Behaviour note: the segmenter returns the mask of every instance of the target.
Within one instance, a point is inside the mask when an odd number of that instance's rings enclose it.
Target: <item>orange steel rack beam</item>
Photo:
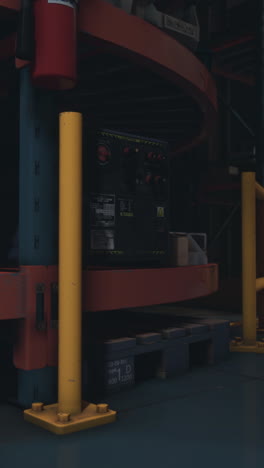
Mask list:
[[[23,310],[23,296],[24,276],[22,272],[14,271],[0,271],[0,320],[15,319],[20,319],[25,317],[25,310]]]
[[[218,266],[210,265],[195,266],[172,268],[132,270],[106,270],[88,271],[84,273],[84,296],[83,301],[85,309],[92,311],[110,310],[151,305],[177,302],[211,294],[217,291],[218,287]]]
[[[140,269],[92,270],[83,272],[83,310],[88,311],[97,311],[110,310],[176,302],[192,299],[197,297],[209,295],[217,291],[218,287],[218,265],[210,264],[206,265],[173,268],[151,269]],[[46,270],[47,284],[55,284],[57,280],[57,267],[21,267],[20,272],[0,271],[0,320],[27,318],[26,303],[34,304],[37,284],[41,282],[35,273],[42,269]]]
[[[49,366],[56,366],[58,353],[58,315],[56,299],[58,280],[58,266],[26,266],[20,268],[20,272],[0,272],[0,320],[17,319],[25,319],[19,321],[19,338],[16,342],[13,356],[14,364],[17,368],[26,370],[39,369]],[[173,268],[124,270],[91,270],[83,272],[83,294],[82,307],[83,311],[97,312],[148,306],[182,301],[212,294],[218,290],[218,266],[214,264]]]

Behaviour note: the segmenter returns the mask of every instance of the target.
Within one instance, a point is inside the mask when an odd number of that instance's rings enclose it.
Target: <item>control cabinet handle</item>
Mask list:
[[[46,329],[46,325],[44,307],[45,302],[44,301],[44,296],[45,286],[42,284],[37,284],[36,289],[36,328],[40,331],[45,331]]]
[[[56,329],[58,328],[58,284],[56,283],[52,283],[51,286],[51,328]]]

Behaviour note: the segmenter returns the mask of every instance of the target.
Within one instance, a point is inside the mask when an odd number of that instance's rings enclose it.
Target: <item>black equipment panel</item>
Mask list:
[[[84,240],[85,264],[96,265],[146,265],[155,264],[159,265],[167,261],[168,249],[168,235],[169,161],[167,143],[106,130],[101,130],[91,134],[85,132],[84,153]]]

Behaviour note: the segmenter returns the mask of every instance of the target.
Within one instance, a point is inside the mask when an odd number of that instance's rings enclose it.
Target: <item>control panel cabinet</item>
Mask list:
[[[141,265],[152,266],[166,264],[168,255],[169,209],[168,205],[169,197],[169,163],[167,142],[158,141],[106,130],[100,130],[89,134],[85,133],[84,150],[84,178],[83,182],[84,194],[83,214],[84,220],[84,261],[86,265]]]

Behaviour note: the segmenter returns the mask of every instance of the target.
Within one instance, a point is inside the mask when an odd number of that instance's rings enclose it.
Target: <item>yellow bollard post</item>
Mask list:
[[[81,263],[82,239],[82,115],[74,112],[65,112],[60,115],[60,153],[59,172],[60,176],[59,191],[59,319],[59,377],[58,381],[59,391],[59,412],[73,414],[81,413],[81,295],[82,267]]]
[[[24,416],[26,420],[58,434],[66,434],[114,422],[116,418],[116,412],[110,410],[107,404],[94,404],[82,402],[81,394],[82,384],[81,379],[82,361],[81,357],[82,317],[82,115],[74,112],[67,112],[60,115],[60,151],[59,226],[59,340],[58,381],[59,387],[58,404],[45,406],[41,403],[34,403],[31,409],[25,411]]]
[[[242,174],[242,292],[243,314],[243,339],[244,345],[248,346],[256,345],[256,190],[255,173],[251,172],[246,172]]]
[[[264,195],[264,188],[257,183],[256,184],[255,173],[251,172],[242,173],[242,304],[243,314],[242,327],[243,329],[242,338],[236,338],[230,342],[230,350],[236,352],[243,352],[264,353],[264,341],[257,341],[257,321],[256,298],[256,293],[264,288],[264,278],[256,278],[256,198],[263,199]]]

